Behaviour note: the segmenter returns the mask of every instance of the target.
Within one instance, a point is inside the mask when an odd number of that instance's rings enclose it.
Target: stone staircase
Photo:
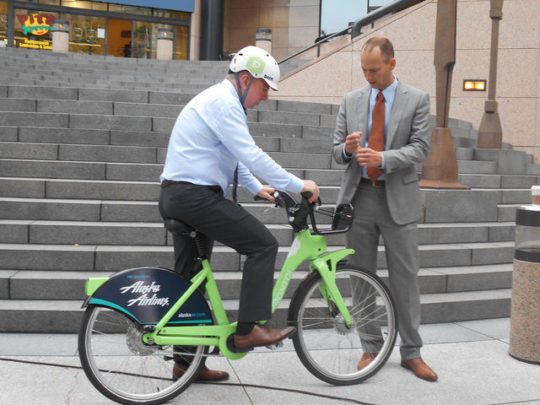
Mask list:
[[[226,62],[167,62],[68,55],[0,48],[0,294],[0,332],[77,332],[81,315],[84,279],[128,268],[149,265],[173,267],[172,237],[164,230],[157,208],[160,175],[170,132],[180,110],[194,93],[224,78]],[[460,181],[471,186],[471,190],[425,190],[424,218],[419,227],[423,323],[432,323],[509,316],[515,207],[530,202],[530,185],[537,184],[540,170],[525,153],[513,151],[509,145],[502,151],[474,150],[474,131],[469,123],[451,120],[459,161]],[[312,178],[321,186],[323,203],[329,206],[335,204],[342,169],[332,161],[329,151],[338,106],[271,100],[247,115],[256,142],[283,166],[302,178]],[[235,316],[243,258],[227,247],[217,245],[212,263],[226,307]],[[277,269],[283,263],[293,238],[283,211],[255,201],[244,191],[238,196],[245,207],[264,222],[280,242]],[[274,318],[283,322],[292,292],[306,274],[304,270],[295,275],[285,301]],[[344,246],[344,235],[330,237],[331,249]],[[384,250],[381,245],[379,261],[381,275],[386,278]],[[330,222],[321,216],[321,224]]]

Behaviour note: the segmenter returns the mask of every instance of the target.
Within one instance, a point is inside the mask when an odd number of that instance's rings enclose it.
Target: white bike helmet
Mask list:
[[[278,90],[278,84],[280,77],[280,69],[278,64],[274,58],[269,53],[262,49],[254,46],[247,46],[238,51],[233,58],[229,66],[230,71],[237,73],[246,70],[255,78],[264,79],[269,86],[274,90]]]

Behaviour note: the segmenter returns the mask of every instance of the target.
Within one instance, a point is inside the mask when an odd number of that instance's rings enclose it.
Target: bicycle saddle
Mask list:
[[[193,232],[196,232],[195,228],[194,228],[187,224],[181,221],[172,218],[164,219],[164,225],[167,230],[174,234],[181,235],[186,235],[191,236]]]

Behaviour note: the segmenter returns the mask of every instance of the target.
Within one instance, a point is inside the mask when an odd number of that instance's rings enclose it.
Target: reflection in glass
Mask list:
[[[71,26],[70,35],[70,43],[69,52],[104,55],[104,49],[105,37],[104,33],[105,25],[105,18],[78,15],[72,14],[64,14],[65,19],[69,21]]]
[[[188,27],[184,26],[176,27],[176,44],[173,59],[182,60],[188,60],[188,44],[189,40],[188,33]]]
[[[8,10],[7,1],[0,1],[0,47],[4,47],[7,46],[7,16]]]
[[[154,28],[155,24],[143,22],[139,22],[135,21],[134,24],[134,43],[132,49],[132,57],[139,58],[152,58],[152,54],[155,54],[155,41],[154,36],[152,31]]]

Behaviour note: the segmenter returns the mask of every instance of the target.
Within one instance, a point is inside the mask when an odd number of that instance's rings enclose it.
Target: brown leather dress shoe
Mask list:
[[[427,381],[434,382],[438,380],[438,375],[425,363],[421,357],[411,359],[407,360],[401,360],[401,366],[412,371],[415,375],[417,377]]]
[[[227,372],[223,371],[209,369],[206,365],[203,366],[197,377],[197,381],[210,381],[214,382],[219,381],[223,381],[229,379],[229,375]],[[175,362],[172,373],[172,377],[174,381],[178,380],[185,372],[185,366],[181,364]]]
[[[357,368],[359,370],[366,368],[376,357],[379,354],[376,352],[371,352],[373,353],[368,352],[364,352],[361,357],[358,363]]]
[[[284,329],[272,329],[265,326],[255,325],[250,333],[246,335],[234,335],[233,339],[235,348],[241,350],[252,349],[250,348],[261,346],[266,346],[274,344],[282,340],[296,332],[296,328],[292,327],[288,327]]]

